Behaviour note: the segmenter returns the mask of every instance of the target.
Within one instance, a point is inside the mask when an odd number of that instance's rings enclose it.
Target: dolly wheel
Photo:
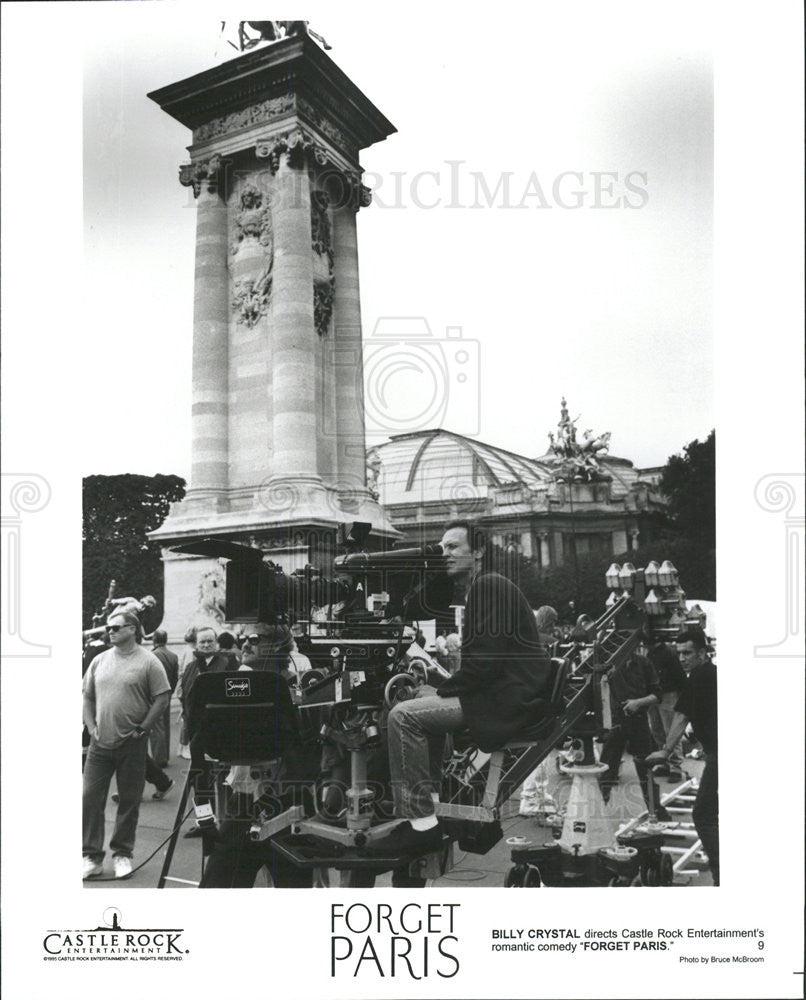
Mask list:
[[[660,870],[660,884],[664,886],[673,884],[674,872],[672,859],[669,854],[664,854],[661,859]]]
[[[511,868],[507,874],[505,882],[505,887],[523,887],[523,882],[526,872],[523,865],[516,865]]]
[[[524,876],[522,886],[525,888],[534,888],[541,887],[542,883],[538,869],[531,865],[529,865]]]
[[[652,862],[645,867],[641,874],[641,881],[644,886],[653,887],[660,885],[660,877],[659,868],[655,862]]]

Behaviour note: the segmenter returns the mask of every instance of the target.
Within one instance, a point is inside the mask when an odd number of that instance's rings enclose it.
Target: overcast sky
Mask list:
[[[332,57],[399,130],[361,155],[376,201],[358,216],[364,338],[369,344],[381,317],[422,317],[437,340],[457,326],[470,347],[466,382],[441,381],[425,354],[422,366],[368,365],[368,416],[388,420],[368,420],[368,443],[385,439],[386,433],[438,424],[529,456],[544,452],[564,394],[581,430],[612,431],[611,451],[640,465],[657,465],[714,426],[712,310],[712,73],[708,32],[682,10],[659,30],[657,18],[619,17],[599,3],[575,9],[558,3],[531,5],[510,22],[452,18],[447,5],[416,26],[375,6],[372,18],[323,16],[311,24],[333,44]],[[84,335],[88,358],[120,351],[142,382],[159,384],[158,404],[136,414],[137,435],[123,457],[94,418],[100,408],[130,423],[114,383],[101,381],[85,417],[102,447],[85,455],[83,472],[188,472],[190,457],[190,379],[195,209],[191,193],[176,181],[192,135],[146,97],[146,93],[212,66],[222,48],[217,17],[200,12],[191,19],[173,4],[93,4],[83,15],[85,272],[88,307]]]

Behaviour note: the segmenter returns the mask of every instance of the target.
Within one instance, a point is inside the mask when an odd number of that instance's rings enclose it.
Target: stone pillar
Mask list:
[[[523,531],[520,535],[520,541],[521,551],[524,556],[528,558],[531,558],[533,554],[532,543],[532,535],[530,531]]]
[[[540,543],[540,562],[541,568],[545,568],[549,566],[551,561],[550,559],[549,532],[540,532],[538,536]]]
[[[274,376],[273,411],[274,475],[281,478],[289,477],[317,481],[319,471],[312,467],[317,454],[317,397],[315,353],[317,336],[314,323],[311,229],[310,182],[305,162],[299,167],[289,163],[291,151],[279,156],[275,180],[273,290],[272,294],[271,353]]]
[[[228,485],[228,398],[229,392],[228,329],[229,309],[227,261],[227,209],[218,189],[223,182],[220,157],[214,157],[207,161],[180,168],[180,183],[193,187],[197,202],[196,247],[194,299],[192,382],[192,457],[189,499],[224,495]]]
[[[553,535],[554,547],[554,560],[556,565],[562,565],[564,561],[563,535],[561,531],[554,531]]]
[[[627,535],[625,529],[617,529],[612,532],[612,551],[614,555],[622,554],[627,551]]]
[[[343,194],[332,207],[334,255],[334,349],[333,353],[337,423],[337,477],[340,488],[346,490],[363,490],[366,485],[365,426],[364,419],[362,335],[357,240],[357,209]]]

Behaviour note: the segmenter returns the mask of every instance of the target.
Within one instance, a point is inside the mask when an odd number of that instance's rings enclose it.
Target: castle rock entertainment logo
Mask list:
[[[171,928],[127,928],[123,926],[121,913],[116,907],[109,907],[104,911],[103,918],[105,925],[94,928],[65,930],[47,930],[43,940],[43,960],[48,961],[74,961],[81,962],[104,961],[181,961],[189,951],[182,942],[183,929]]]

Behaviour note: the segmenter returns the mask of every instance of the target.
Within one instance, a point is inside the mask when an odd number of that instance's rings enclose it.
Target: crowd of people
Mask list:
[[[563,627],[555,610],[547,605],[534,613],[515,583],[486,567],[487,540],[483,529],[467,521],[447,524],[441,543],[447,574],[464,597],[462,637],[454,630],[438,630],[433,655],[449,676],[418,688],[414,697],[394,705],[388,715],[387,748],[395,815],[402,821],[385,837],[370,844],[369,852],[425,852],[440,845],[442,833],[435,809],[446,735],[465,730],[482,752],[498,748],[549,710],[551,675],[550,656],[565,639],[584,643],[592,638],[593,619],[583,614]],[[200,674],[237,670],[272,670],[290,682],[311,664],[297,649],[290,628],[258,622],[238,636],[206,626],[188,629],[180,656],[167,649],[167,633],[157,628],[146,649],[140,617],[131,605],[112,606],[103,633],[92,637],[85,648],[83,698],[85,733],[83,833],[84,879],[103,876],[105,811],[111,780],[116,778],[116,813],[110,841],[115,879],[130,877],[140,803],[146,781],[154,785],[153,800],[163,800],[174,784],[165,773],[171,742],[171,697],[175,696],[182,709],[179,754],[190,761],[198,806],[209,799],[209,771],[192,725],[193,688]],[[716,709],[716,673],[702,629],[689,629],[671,645],[646,643],[605,675],[602,712],[604,722],[600,761],[608,766],[600,780],[605,801],[618,781],[624,751],[630,751],[647,804],[661,821],[670,818],[660,803],[655,777],[682,778],[682,737],[690,724],[705,753],[705,765],[692,817],[708,857],[715,886],[719,881]],[[264,850],[251,849],[241,837],[237,851],[220,829],[202,886],[240,885],[268,860]],[[525,783],[522,801],[552,813],[557,806],[547,795],[546,761]],[[274,871],[275,884],[300,884],[295,872]],[[210,832],[198,823],[185,836],[204,836]]]

